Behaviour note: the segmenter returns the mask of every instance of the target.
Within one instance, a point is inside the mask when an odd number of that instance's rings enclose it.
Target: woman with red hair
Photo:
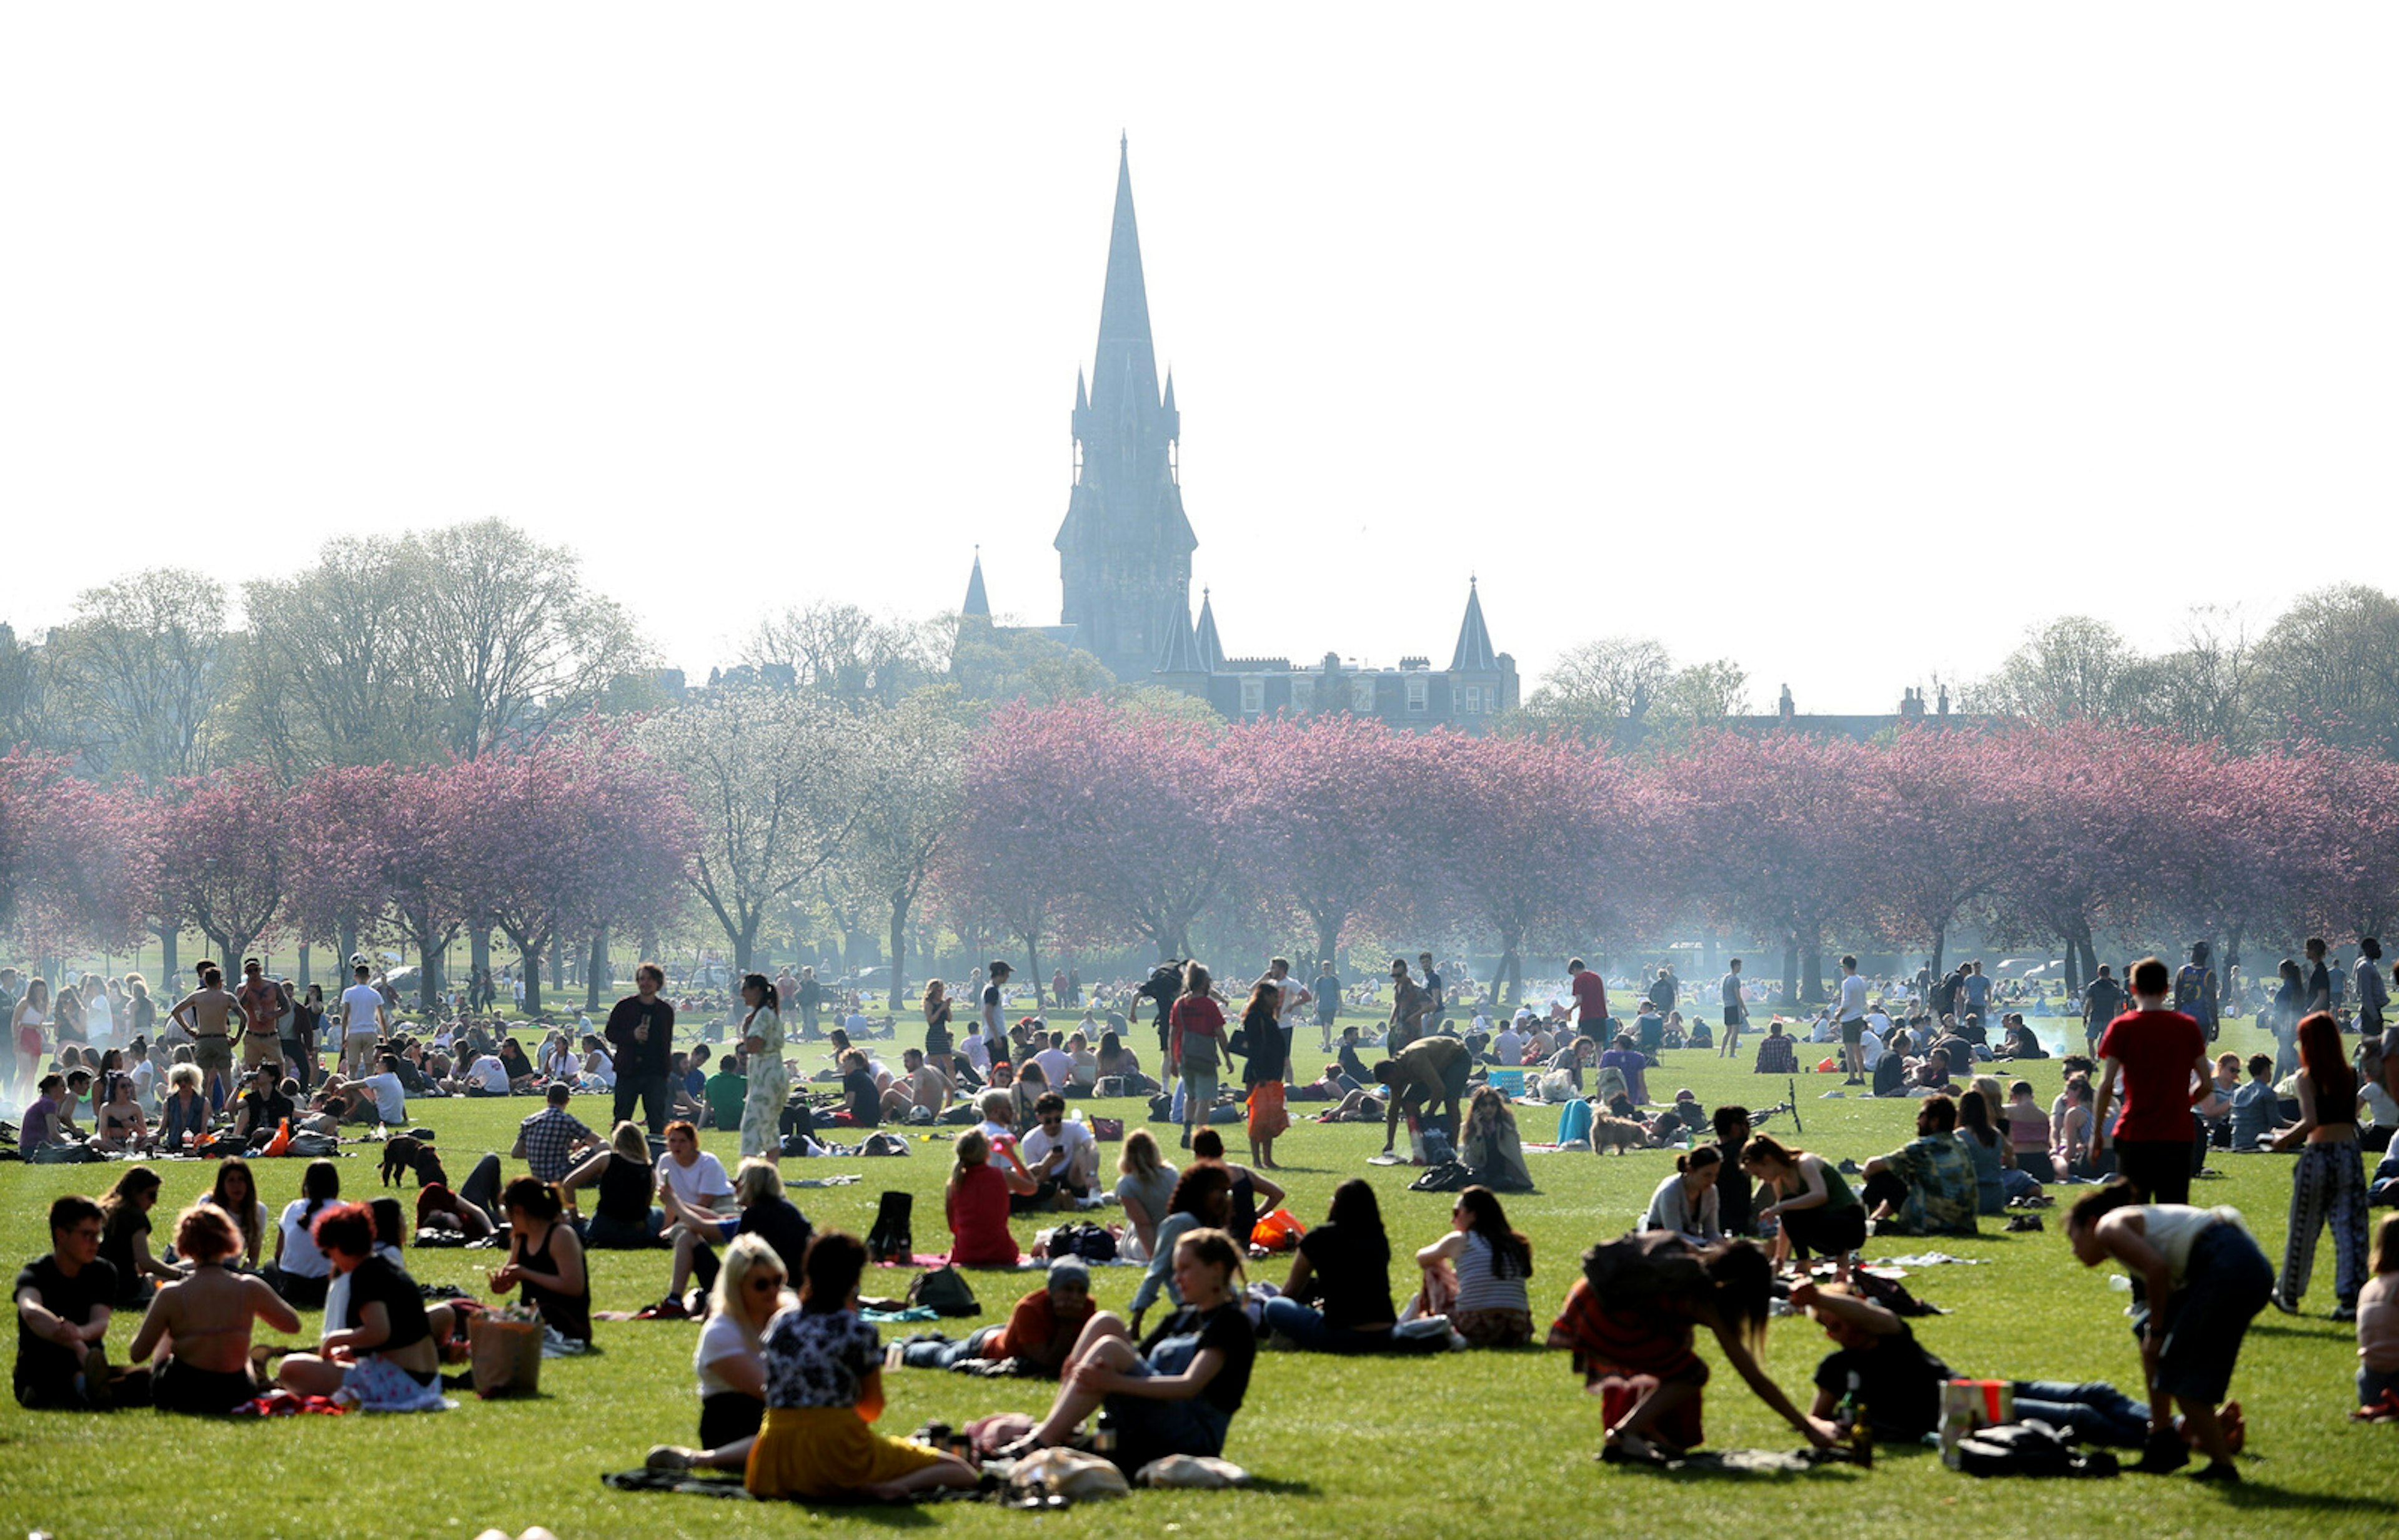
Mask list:
[[[2367,1202],[2364,1160],[2356,1128],[2359,1082],[2345,1055],[2338,1024],[2332,1015],[2319,1010],[2299,1021],[2297,1033],[2300,1068],[2294,1082],[2301,1114],[2298,1122],[2277,1131],[2272,1146],[2277,1152],[2297,1148],[2284,1258],[2271,1302],[2285,1314],[2296,1314],[2308,1287],[2318,1239],[2328,1220],[2332,1227],[2337,1260],[2335,1320],[2353,1320],[2365,1275]]]

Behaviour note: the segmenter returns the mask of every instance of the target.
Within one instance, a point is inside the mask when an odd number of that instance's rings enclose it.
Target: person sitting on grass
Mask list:
[[[867,1257],[863,1243],[848,1234],[831,1230],[817,1236],[807,1250],[800,1303],[773,1317],[761,1343],[766,1412],[746,1464],[745,1486],[755,1497],[820,1500],[861,1497],[889,1502],[926,1489],[973,1487],[981,1478],[967,1460],[917,1443],[874,1433],[870,1426],[885,1411],[880,1339],[876,1328],[858,1314],[857,1288]]]
[[[1812,1416],[1830,1420],[1842,1406],[1863,1407],[1872,1437],[1878,1442],[1913,1445],[1939,1428],[1944,1385],[1953,1375],[1947,1365],[1918,1344],[1907,1322],[1883,1305],[1860,1298],[1839,1286],[1801,1281],[1790,1289],[1789,1303],[1811,1315],[1837,1348],[1818,1365]],[[2149,1432],[2148,1410],[2108,1382],[2077,1383],[2010,1381],[2016,1420],[2037,1419],[2090,1444],[2131,1448],[2144,1447]],[[2242,1413],[2237,1403],[2230,1403],[2218,1413],[2236,1450],[2241,1439]]]
[[[705,1109],[707,1125],[719,1129],[736,1129],[739,1128],[748,1095],[748,1079],[745,1060],[736,1049],[727,1051],[717,1062],[717,1070],[704,1081],[700,1098]]]
[[[325,1304],[332,1268],[316,1245],[312,1228],[317,1218],[340,1196],[340,1175],[337,1164],[332,1159],[314,1159],[304,1169],[300,1196],[289,1204],[278,1218],[275,1256],[264,1270],[264,1276],[283,1298],[297,1308],[321,1309]]]
[[[1305,1234],[1281,1295],[1267,1302],[1262,1324],[1306,1351],[1357,1353],[1388,1349],[1396,1322],[1389,1275],[1390,1250],[1373,1186],[1353,1177],[1335,1189],[1326,1221]]]
[[[260,1392],[251,1367],[251,1340],[254,1324],[262,1320],[279,1333],[298,1332],[300,1317],[261,1277],[229,1270],[225,1263],[239,1253],[241,1240],[229,1216],[212,1205],[198,1202],[180,1215],[175,1231],[175,1247],[191,1263],[191,1275],[163,1287],[151,1304],[128,1352],[136,1365],[160,1354],[151,1371],[152,1403],[161,1412],[220,1416],[250,1401]]]
[[[2378,1228],[2370,1261],[2370,1276],[2358,1296],[2356,1335],[2360,1366],[2357,1375],[2358,1408],[2351,1416],[2359,1421],[2399,1421],[2399,1214],[2386,1216]]]
[[[1090,1319],[1065,1363],[1059,1395],[1034,1431],[998,1452],[1015,1459],[1068,1441],[1086,1416],[1105,1408],[1117,1426],[1117,1447],[1106,1456],[1127,1473],[1171,1454],[1221,1457],[1231,1422],[1245,1398],[1257,1350],[1256,1337],[1242,1310],[1240,1249],[1220,1230],[1200,1229],[1180,1234],[1168,1243],[1180,1307],[1144,1337],[1113,1313],[1101,1312]]]
[[[1086,1123],[1067,1119],[1065,1099],[1056,1091],[1044,1092],[1035,1104],[1035,1127],[1023,1136],[1019,1149],[1026,1169],[1037,1182],[1036,1192],[1011,1199],[1011,1212],[1070,1209],[1095,1192],[1099,1159],[1098,1142]]]
[[[1852,1255],[1866,1240],[1865,1208],[1840,1172],[1823,1157],[1806,1150],[1784,1146],[1769,1135],[1755,1135],[1740,1149],[1742,1169],[1758,1183],[1757,1196],[1772,1192],[1776,1200],[1755,1209],[1754,1218],[1759,1224],[1771,1220],[1778,1227],[1772,1255],[1778,1267],[1787,1260],[1806,1260],[1810,1254],[1835,1258],[1838,1282],[1850,1281]]]
[[[650,1450],[644,1463],[651,1469],[744,1469],[765,1413],[765,1370],[762,1353],[762,1336],[777,1314],[798,1304],[786,1285],[790,1275],[781,1257],[761,1236],[746,1235],[732,1238],[717,1278],[694,1357],[700,1407],[698,1448],[661,1444]]]
[[[1093,1313],[1088,1264],[1079,1256],[1066,1255],[1050,1259],[1044,1286],[1024,1294],[1015,1304],[1007,1322],[980,1328],[960,1341],[950,1341],[937,1333],[910,1339],[902,1352],[906,1367],[949,1369],[978,1364],[1005,1365],[1010,1371],[1026,1376],[1055,1377]]]
[[[1476,1182],[1496,1192],[1530,1192],[1534,1185],[1523,1154],[1521,1135],[1509,1098],[1504,1092],[1486,1085],[1474,1089],[1460,1133],[1457,1158],[1471,1170]]]
[[[342,1404],[371,1412],[442,1410],[440,1389],[440,1351],[419,1288],[402,1266],[377,1248],[375,1223],[365,1206],[347,1202],[327,1208],[314,1220],[312,1237],[332,1270],[348,1279],[340,1329],[326,1333],[320,1355],[294,1354],[284,1358],[278,1382],[296,1394],[329,1397]]]
[[[1724,1238],[1716,1183],[1722,1169],[1722,1155],[1715,1145],[1701,1144],[1676,1156],[1674,1171],[1660,1182],[1637,1228],[1642,1231],[1668,1231],[1680,1234],[1696,1244],[1705,1245]]]
[[[1011,1141],[996,1145],[1001,1162],[993,1161],[995,1143],[981,1127],[963,1130],[954,1143],[954,1166],[944,1190],[945,1216],[953,1239],[949,1261],[954,1264],[969,1266],[1014,1266],[1021,1255],[1009,1223],[1013,1199],[1035,1195],[1040,1186],[1017,1155]]]
[[[1917,1117],[1918,1137],[1897,1151],[1868,1160],[1863,1169],[1866,1180],[1862,1196],[1878,1223],[1877,1233],[1915,1236],[1971,1236],[1977,1233],[1978,1189],[1972,1161],[1958,1133],[1958,1104],[1947,1096],[1933,1096],[1923,1101]]]
[[[53,1200],[48,1210],[52,1250],[20,1269],[12,1291],[18,1320],[18,1352],[12,1385],[18,1403],[28,1410],[107,1410],[116,1402],[115,1386],[103,1347],[118,1287],[114,1267],[99,1255],[105,1223],[100,1206],[88,1197],[68,1194]]]
[[[2237,1088],[2230,1099],[2230,1148],[2233,1153],[2255,1154],[2270,1141],[2280,1119],[2279,1098],[2271,1082],[2273,1060],[2270,1056],[2261,1053],[2250,1056],[2245,1065],[2250,1080]]]
[[[1225,1219],[1218,1226],[1230,1235],[1251,1238],[1261,1217],[1285,1202],[1287,1192],[1267,1176],[1227,1159],[1220,1132],[1213,1128],[1195,1132],[1191,1152],[1196,1162],[1212,1162],[1224,1167],[1231,1182]]]
[[[113,1304],[118,1308],[138,1308],[147,1304],[154,1285],[175,1282],[184,1276],[183,1269],[151,1252],[152,1212],[160,1196],[161,1180],[156,1170],[142,1164],[128,1167],[100,1201],[105,1223],[100,1255],[114,1268],[118,1294]]]
[[[1119,1255],[1126,1261],[1145,1263],[1155,1254],[1158,1225],[1166,1214],[1178,1173],[1175,1167],[1165,1163],[1154,1135],[1148,1129],[1137,1128],[1127,1131],[1117,1169],[1120,1175],[1115,1188],[1125,1216],[1127,1234],[1120,1239]]]
[[[1818,1449],[1837,1442],[1837,1429],[1800,1412],[1758,1365],[1772,1299],[1773,1265],[1754,1243],[1737,1240],[1697,1250],[1674,1235],[1629,1237],[1595,1248],[1548,1334],[1547,1346],[1569,1350],[1588,1386],[1612,1379],[1633,1383],[1654,1381],[1606,1431],[1603,1460],[1660,1463],[1702,1442],[1702,1394],[1711,1371],[1692,1349],[1695,1328],[1705,1326],[1755,1394]],[[1593,1283],[1593,1272],[1606,1279],[1605,1293]]]
[[[599,1250],[640,1250],[664,1245],[665,1210],[650,1202],[660,1182],[645,1133],[638,1124],[623,1120],[612,1131],[610,1148],[590,1157],[567,1174],[558,1190],[570,1200],[577,1188],[597,1181],[596,1209],[581,1233],[586,1245]]]
[[[1229,1210],[1231,1178],[1226,1167],[1218,1161],[1200,1160],[1189,1165],[1177,1179],[1164,1216],[1157,1227],[1157,1240],[1147,1267],[1130,1305],[1132,1333],[1140,1332],[1145,1314],[1163,1288],[1178,1305],[1185,1303],[1175,1291],[1173,1245],[1185,1234],[1205,1229],[1223,1229]]]
[[[113,1071],[106,1075],[105,1099],[96,1118],[92,1144],[108,1153],[135,1155],[150,1153],[152,1142],[146,1118],[135,1098],[132,1076]]]
[[[490,1274],[490,1287],[495,1295],[518,1289],[522,1303],[537,1308],[546,1326],[568,1340],[589,1343],[591,1337],[590,1291],[582,1242],[571,1226],[562,1222],[565,1207],[555,1187],[526,1175],[512,1180],[502,1192],[501,1203],[510,1227],[508,1262]]]
[[[669,1293],[651,1312],[656,1318],[682,1318],[692,1313],[684,1299],[685,1281],[696,1276],[699,1289],[712,1291],[720,1266],[712,1247],[748,1233],[765,1238],[782,1261],[785,1276],[795,1272],[814,1232],[804,1213],[787,1198],[778,1166],[771,1161],[753,1155],[741,1161],[735,1177],[735,1197],[739,1209],[738,1218],[686,1205],[668,1188],[659,1193],[670,1210],[674,1253]]]
[[[1415,1254],[1422,1269],[1455,1269],[1447,1293],[1455,1296],[1445,1313],[1451,1329],[1473,1347],[1515,1347],[1528,1344],[1532,1331],[1527,1284],[1533,1271],[1530,1240],[1510,1227],[1498,1197],[1487,1187],[1477,1184],[1462,1189],[1453,1208],[1450,1232]]]
[[[158,1141],[164,1153],[180,1153],[206,1134],[210,1120],[209,1105],[201,1091],[201,1073],[195,1063],[178,1062],[169,1069],[167,1077],[169,1092],[161,1104]]]
[[[2243,1339],[2273,1291],[2275,1274],[2236,1210],[2142,1203],[2140,1190],[2121,1177],[2081,1195],[2068,1210],[2065,1232],[2075,1255],[2087,1268],[2114,1260],[2144,1286],[2132,1312],[2151,1403],[2150,1429],[2139,1469],[2154,1472],[2175,1470],[2190,1461],[2186,1438],[2209,1456],[2196,1479],[2238,1482],[2229,1431],[2216,1408],[2225,1402]],[[2172,1407],[2182,1408],[2185,1435],[2173,1431]]]

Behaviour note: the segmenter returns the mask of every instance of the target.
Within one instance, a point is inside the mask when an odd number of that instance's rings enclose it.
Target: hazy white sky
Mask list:
[[[2300,589],[2342,578],[2399,585],[2384,528],[2392,505],[2397,11],[2379,6],[1290,7],[309,6],[14,6],[0,14],[0,510],[1,619],[46,625],[88,584],[171,560],[232,578],[302,565],[323,537],[496,514],[577,547],[678,664],[701,674],[764,610],[823,596],[920,615],[956,606],[977,542],[998,610],[1054,621],[1075,375],[1093,351],[1119,128],[1129,131],[1157,344],[1178,383],[1186,499],[1230,651],[1446,658],[1472,569],[1494,631],[1532,680],[1563,647],[1621,630],[1745,665],[1760,709],[1787,679],[1803,710],[1891,710],[1906,683],[1986,670],[2029,621],[2091,610],[2161,645],[2190,602],[2241,603],[2262,618]]]

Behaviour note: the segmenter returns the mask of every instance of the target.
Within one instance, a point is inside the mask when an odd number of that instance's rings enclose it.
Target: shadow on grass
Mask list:
[[[1632,1462],[1601,1462],[1611,1472],[1637,1472],[1678,1482],[1726,1480],[1747,1482],[1822,1479],[1829,1476],[1854,1477],[1871,1474],[1865,1467],[1844,1462],[1828,1461],[1801,1466],[1777,1452],[1755,1451],[1701,1452],[1669,1466]]]
[[[2399,1504],[2386,1499],[2369,1498],[2338,1493],[2301,1492],[2248,1479],[2238,1485],[2228,1484],[2220,1489],[2230,1507],[2265,1511],[2288,1510],[2337,1514],[2370,1514],[2387,1519],[2399,1513]]]
[[[1293,1480],[1260,1478],[1254,1475],[1243,1490],[1280,1495],[1301,1496],[1314,1495],[1316,1490],[1311,1482],[1301,1480]]]

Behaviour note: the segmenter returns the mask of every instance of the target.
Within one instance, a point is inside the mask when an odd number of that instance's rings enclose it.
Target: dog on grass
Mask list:
[[[385,1144],[381,1166],[381,1177],[384,1186],[395,1185],[402,1172],[413,1171],[421,1187],[437,1183],[447,1185],[446,1173],[436,1150],[432,1144],[409,1135],[393,1135]]]
[[[1604,1154],[1612,1146],[1620,1155],[1630,1150],[1651,1148],[1651,1142],[1647,1129],[1639,1121],[1603,1114],[1594,1119],[1591,1137],[1593,1154]]]

